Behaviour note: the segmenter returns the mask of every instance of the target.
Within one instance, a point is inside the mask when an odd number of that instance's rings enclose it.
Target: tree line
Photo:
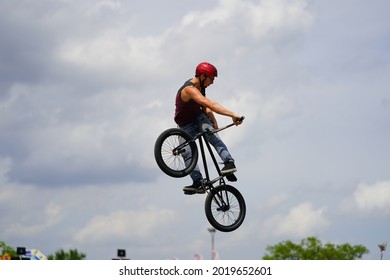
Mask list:
[[[325,244],[315,237],[309,237],[302,240],[298,243],[295,243],[289,240],[272,245],[266,247],[266,254],[261,258],[264,260],[352,260],[361,259],[364,255],[369,253],[369,251],[364,245],[352,245],[348,243],[341,244],[325,243]],[[47,256],[48,260],[83,260],[86,258],[86,254],[75,249],[72,249],[68,251],[64,251],[63,249],[59,249],[54,254]],[[2,251],[0,255],[4,260],[6,256],[15,259],[19,258],[18,257],[16,250],[2,241],[0,241],[0,248]]]

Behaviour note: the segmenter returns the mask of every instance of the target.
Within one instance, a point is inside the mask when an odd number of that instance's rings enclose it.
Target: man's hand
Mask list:
[[[243,116],[235,115],[233,116],[232,117],[233,122],[235,125],[239,125],[243,122],[244,118]]]

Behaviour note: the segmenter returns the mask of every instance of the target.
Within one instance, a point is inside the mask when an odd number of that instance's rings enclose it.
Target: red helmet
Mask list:
[[[217,77],[218,75],[216,67],[211,64],[207,62],[201,62],[196,68],[195,75],[197,76],[201,76],[199,75],[204,74],[207,76],[213,77]]]

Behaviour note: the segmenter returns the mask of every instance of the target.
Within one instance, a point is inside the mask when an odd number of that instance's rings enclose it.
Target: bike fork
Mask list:
[[[217,211],[221,211],[225,212],[229,210],[230,208],[229,200],[228,197],[228,193],[226,190],[226,189],[221,192],[217,192],[213,199],[218,206]]]

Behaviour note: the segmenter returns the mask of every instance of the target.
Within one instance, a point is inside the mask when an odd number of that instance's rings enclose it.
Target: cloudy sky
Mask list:
[[[39,0],[2,0],[0,7],[0,239],[15,247],[38,248],[47,255],[61,248],[66,250],[75,248],[87,254],[87,259],[109,259],[116,256],[117,249],[126,249],[128,258],[137,259],[193,259],[196,253],[210,259],[211,239],[204,211],[204,195],[184,196],[181,188],[192,181],[188,178],[171,178],[160,171],[154,161],[153,148],[157,136],[165,129],[175,126],[173,119],[175,93],[185,80],[193,76],[195,66],[201,61],[209,61],[218,67],[219,76],[208,90],[208,97],[246,117],[242,126],[232,128],[221,133],[237,162],[239,180],[235,184],[247,201],[247,217],[239,229],[230,233],[216,232],[215,245],[221,259],[260,259],[266,252],[266,246],[286,240],[298,241],[313,235],[323,242],[361,244],[371,250],[366,259],[380,258],[378,244],[390,240],[390,24],[388,0],[199,0],[133,1],[107,0],[61,1]],[[231,123],[229,118],[218,116],[219,125]]]

